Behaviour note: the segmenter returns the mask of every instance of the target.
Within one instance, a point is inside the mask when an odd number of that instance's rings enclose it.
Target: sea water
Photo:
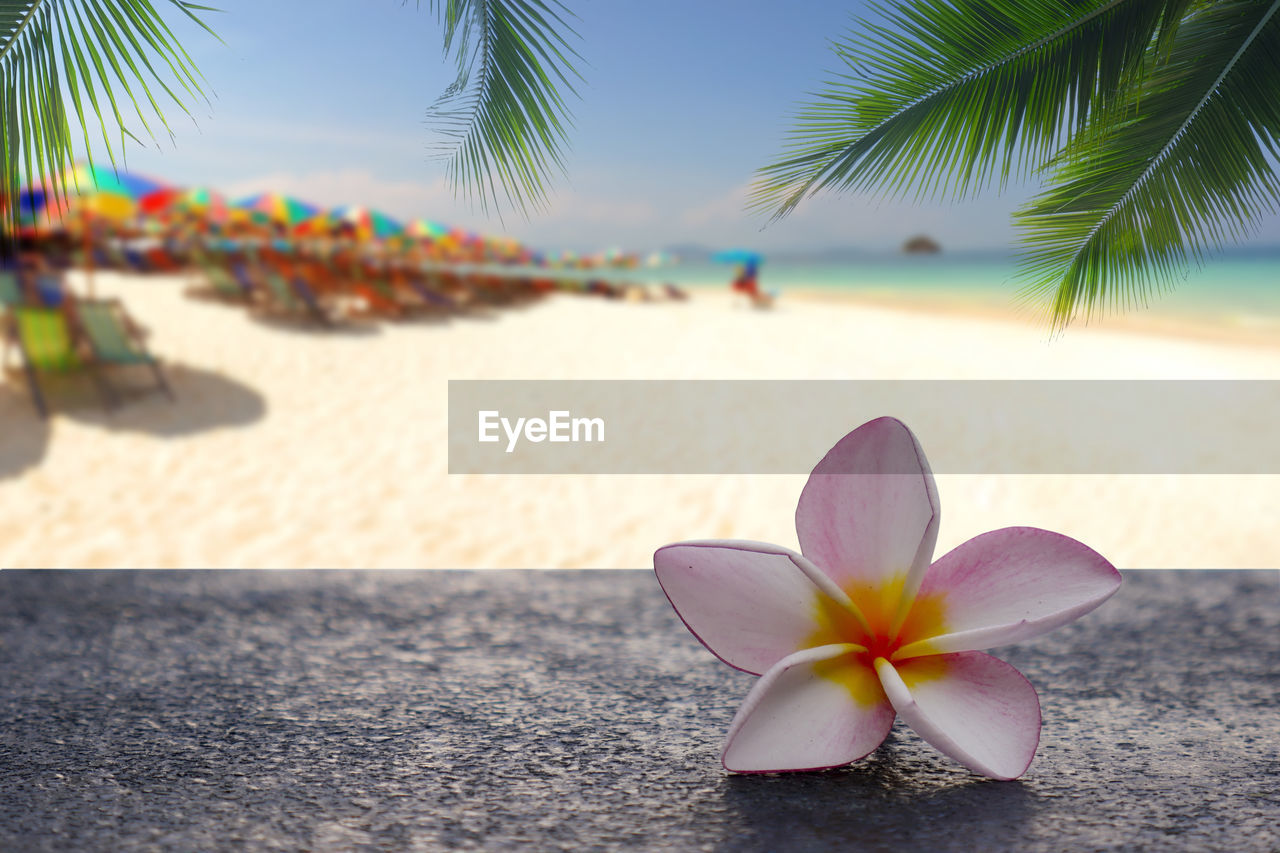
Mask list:
[[[1033,317],[1045,304],[1026,297],[1027,280],[1018,276],[1018,258],[1012,254],[983,252],[945,252],[933,255],[907,256],[872,255],[862,258],[837,260],[796,256],[766,257],[757,275],[761,290],[777,292],[784,300],[788,290],[828,291],[876,300],[945,308],[971,308]],[[1152,286],[1144,296],[1106,305],[1102,319],[1120,316],[1150,316],[1223,329],[1238,328],[1261,332],[1274,330],[1280,344],[1280,247],[1239,249],[1207,257],[1199,267],[1193,264],[1179,271],[1170,288]],[[737,270],[731,265],[680,260],[662,267],[609,272],[601,278],[640,283],[670,282],[689,289],[718,288],[727,290]]]

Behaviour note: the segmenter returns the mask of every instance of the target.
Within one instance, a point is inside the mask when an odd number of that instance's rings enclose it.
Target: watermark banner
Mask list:
[[[678,380],[576,381],[456,380],[449,381],[449,474],[502,474],[506,475],[807,474],[838,439],[862,423],[885,415],[901,419],[916,433],[936,473],[1022,475],[1225,475],[1280,474],[1280,382],[1255,380],[1131,381],[1035,381],[919,380],[901,381],[696,381]]]

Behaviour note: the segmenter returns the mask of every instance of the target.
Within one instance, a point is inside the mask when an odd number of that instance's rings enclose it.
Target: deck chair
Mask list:
[[[24,373],[39,415],[43,418],[49,417],[48,408],[39,378],[41,373],[67,373],[81,369],[86,366],[76,350],[70,328],[65,315],[58,309],[12,306],[6,327],[6,337],[21,353]],[[116,400],[110,389],[95,372],[90,371],[90,375],[109,408]]]
[[[0,311],[13,307],[22,306],[25,300],[20,282],[15,272],[4,268],[0,273]],[[8,354],[14,343],[13,335],[4,334],[5,341],[3,351],[3,364],[8,365]]]
[[[131,248],[123,248],[120,254],[127,268],[131,270],[144,273],[154,271],[149,259],[145,253],[139,250]]]
[[[173,401],[174,395],[157,361],[147,350],[140,336],[127,320],[119,302],[115,300],[79,300],[76,304],[76,314],[93,356],[92,368],[108,365],[115,366],[144,366],[150,369],[155,379],[157,388]]]
[[[242,296],[247,299],[252,300],[259,289],[255,282],[254,277],[246,265],[240,262],[233,262],[230,267],[230,273],[234,280],[241,288]]]
[[[201,270],[216,294],[220,298],[241,301],[247,298],[249,294],[239,281],[227,270],[213,264],[201,266]]]
[[[409,289],[421,299],[424,304],[438,310],[454,311],[459,308],[458,304],[450,297],[429,287],[419,279],[412,276],[405,276],[403,280]]]
[[[34,288],[43,307],[56,308],[62,305],[67,298],[66,288],[64,278],[61,274],[48,272],[37,272],[34,277]]]
[[[264,268],[264,276],[270,295],[282,308],[291,313],[304,314],[322,325],[329,326],[332,322],[328,315],[320,305],[315,293],[302,280],[295,277],[288,280],[281,274],[270,268]]]
[[[20,282],[16,273],[11,270],[0,270],[0,308],[4,308],[22,305],[25,301]]]
[[[374,314],[398,319],[404,317],[408,313],[407,307],[398,300],[391,285],[383,280],[370,278],[355,284],[353,288],[354,292],[365,299],[370,311]]]

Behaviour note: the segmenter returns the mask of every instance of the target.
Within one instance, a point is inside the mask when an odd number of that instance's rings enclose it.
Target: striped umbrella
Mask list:
[[[86,164],[78,164],[62,174],[62,182],[69,192],[74,191],[82,195],[109,195],[129,199],[136,202],[148,195],[164,189],[166,185],[159,181],[135,174],[102,166],[93,166]]]
[[[142,197],[138,204],[138,211],[148,218],[148,222],[155,222],[168,219],[175,214],[181,214],[213,223],[225,222],[228,217],[228,209],[226,200],[220,193],[204,187],[186,188],[166,187]]]
[[[176,206],[180,209],[200,216],[211,222],[225,222],[229,215],[229,206],[225,196],[209,188],[197,187],[187,189],[177,201]]]
[[[20,211],[20,216],[29,214],[33,224],[46,226],[64,222],[74,213],[80,221],[83,231],[85,269],[89,294],[93,296],[94,286],[92,246],[95,220],[126,220],[137,214],[139,199],[166,189],[164,183],[116,169],[86,164],[78,164],[60,173],[40,189],[38,203],[36,190],[27,190],[21,203],[28,209]]]
[[[336,231],[340,224],[339,220],[335,218],[333,211],[321,211],[294,225],[291,232],[296,236],[303,237],[313,237],[332,234]]]
[[[415,219],[406,226],[404,230],[405,235],[412,238],[431,240],[438,239],[450,233],[450,228],[443,224],[423,219]]]
[[[72,211],[114,220],[125,220],[137,212],[139,201],[145,197],[168,189],[163,183],[142,176],[105,167],[77,164],[54,177],[41,186],[21,189],[19,199],[19,221],[35,225],[51,225],[63,221]]]
[[[176,208],[185,191],[174,187],[166,187],[142,197],[139,201],[138,206],[140,212],[150,217],[157,217],[164,216]]]
[[[317,206],[277,193],[264,193],[233,202],[230,207],[246,212],[252,220],[262,223],[273,223],[292,227],[316,215],[321,210]]]
[[[388,215],[360,206],[345,206],[336,209],[330,213],[338,222],[347,224],[354,227],[358,239],[385,239],[401,233],[404,229],[403,225]]]
[[[19,188],[17,210],[20,224],[27,226],[46,225],[61,221],[69,208],[69,204],[64,196],[50,184]]]

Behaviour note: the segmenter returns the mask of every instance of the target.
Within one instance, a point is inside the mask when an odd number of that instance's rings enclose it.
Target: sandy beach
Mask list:
[[[792,516],[804,476],[450,476],[447,457],[447,381],[455,379],[1280,379],[1280,347],[1170,335],[1135,327],[1074,329],[1051,342],[1043,327],[999,317],[936,313],[786,292],[775,311],[737,308],[727,293],[696,293],[691,301],[636,304],[562,295],[485,318],[374,324],[327,332],[267,323],[238,308],[185,297],[186,278],[98,274],[98,294],[118,296],[151,332],[150,348],[162,358],[179,402],[149,394],[108,415],[89,391],[61,388],[48,423],[37,418],[24,384],[9,377],[0,388],[0,562],[1,566],[603,568],[648,568],[653,549],[673,540],[714,537],[757,539],[796,547]],[[1280,498],[1280,476],[1015,476],[939,475],[943,517],[938,554],[981,532],[1010,525],[1037,525],[1078,537],[1124,568],[1248,568],[1280,566],[1280,545],[1269,510]]]

